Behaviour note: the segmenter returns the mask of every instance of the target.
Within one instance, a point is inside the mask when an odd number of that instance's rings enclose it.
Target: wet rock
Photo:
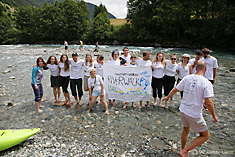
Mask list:
[[[10,73],[12,71],[10,70],[6,70],[1,73],[5,74]]]
[[[229,105],[227,104],[221,104],[221,106],[226,107]]]
[[[231,68],[230,70],[229,68],[229,72],[235,72],[235,68]]]
[[[13,76],[11,77],[9,78],[11,79],[15,79],[17,78]]]

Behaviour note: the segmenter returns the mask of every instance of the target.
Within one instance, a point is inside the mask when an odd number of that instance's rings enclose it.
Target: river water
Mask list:
[[[83,97],[82,102],[83,106],[75,109],[67,109],[63,106],[57,106],[53,104],[53,98],[49,80],[50,72],[45,70],[43,79],[44,91],[44,96],[42,104],[46,106],[42,114],[36,113],[33,98],[33,93],[31,87],[31,74],[32,68],[36,61],[37,57],[43,57],[45,61],[51,55],[56,55],[58,60],[62,53],[65,53],[63,45],[2,45],[0,48],[0,129],[24,128],[41,127],[41,132],[22,144],[1,153],[0,155],[8,156],[23,155],[30,156],[36,153],[39,156],[87,156],[91,155],[100,156],[119,156],[123,155],[128,156],[177,156],[177,153],[180,149],[180,137],[182,129],[177,106],[180,104],[180,94],[174,95],[174,104],[169,106],[169,110],[159,107],[152,107],[149,109],[133,109],[129,105],[126,110],[122,109],[121,101],[115,109],[110,106],[110,115],[104,117],[103,110],[103,106],[97,105],[94,108],[94,113],[88,114],[84,111],[87,109],[88,97],[87,92]],[[219,118],[218,123],[212,124],[212,118],[208,111],[204,111],[204,116],[208,124],[211,135],[211,139],[201,146],[190,152],[192,156],[234,156],[235,122],[234,118],[235,104],[235,73],[229,72],[229,69],[235,68],[235,52],[215,51],[210,54],[218,59],[219,67],[217,71],[216,82],[214,86],[215,97],[213,99],[215,106],[215,110]],[[171,48],[137,47],[129,46],[130,51],[151,51],[151,60],[157,52],[161,51],[165,53],[167,58],[173,53],[177,53],[178,58],[185,53],[193,57],[196,49]],[[80,58],[84,58],[86,53],[91,51],[96,47],[93,45],[84,45],[84,52],[79,52],[79,45],[71,45],[68,52],[70,58],[73,52],[78,52]],[[107,61],[110,57],[110,52],[115,49],[121,50],[124,46],[110,46],[104,45],[100,47],[100,52],[104,55]],[[189,133],[189,142],[198,135],[192,131]],[[136,56],[142,56],[137,53]]]

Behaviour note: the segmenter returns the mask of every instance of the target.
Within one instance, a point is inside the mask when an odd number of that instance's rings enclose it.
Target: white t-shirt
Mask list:
[[[70,71],[68,70],[69,71],[64,71],[64,66],[65,64],[60,62],[59,65],[58,65],[61,70],[60,72],[60,76],[67,77],[65,76],[70,76]]]
[[[165,60],[165,65],[166,63],[165,68],[165,75],[173,77],[171,76],[175,76],[177,65],[177,63],[173,64],[172,64],[170,60]]]
[[[68,42],[65,41],[64,44],[66,46],[68,46]]]
[[[181,67],[183,66],[181,64],[183,63],[179,63],[177,66],[176,70],[179,70],[179,76],[177,76],[181,79],[182,79],[186,76],[190,74],[190,65],[192,65],[188,63],[185,67]]]
[[[195,118],[199,118],[202,116],[202,112],[204,100],[204,98],[209,98],[214,96],[212,84],[205,78],[203,76],[192,74],[193,75],[186,76],[176,87],[179,91],[183,91],[184,94],[182,100],[181,99],[180,111],[187,115],[192,117]]]
[[[96,78],[92,79],[94,78],[89,77],[88,82],[88,88],[90,88],[94,87],[93,90],[93,91],[100,92],[102,89],[101,85],[103,84],[103,81],[101,76],[97,75],[96,74]]]
[[[84,73],[85,71],[84,75],[86,76],[90,76],[89,72],[88,71],[89,68],[94,68],[94,63],[94,61],[92,66],[90,66],[90,61],[89,63],[88,61],[86,66],[84,61],[83,65],[84,67]]]
[[[190,58],[189,62],[192,66],[193,64],[194,66],[195,58],[191,59]],[[196,66],[195,66],[192,71],[192,74],[195,74],[196,72]],[[200,61],[202,59],[197,60]]]
[[[162,62],[154,62],[152,63],[154,67],[153,73],[152,71],[152,76],[156,78],[162,78],[164,75],[164,66],[160,63]]]
[[[94,67],[95,69],[96,67],[96,74],[102,77],[103,79],[103,65],[106,63],[101,64],[97,62],[95,62]]]
[[[211,58],[204,58],[204,59],[207,64],[206,71],[204,75],[204,77],[210,80],[213,80],[213,73],[214,75],[213,70],[214,68],[218,68],[218,66],[217,59],[215,57],[211,56],[209,57]]]
[[[136,60],[137,67],[138,66],[151,66],[152,64],[153,63],[149,60],[146,61],[142,59],[138,60]]]
[[[108,59],[107,64],[117,65],[120,65],[120,60],[118,59],[115,60],[111,59],[113,60],[109,60]]]
[[[50,65],[52,64],[47,64],[47,68],[48,67],[50,71],[52,76],[57,77],[59,72],[58,64],[57,66],[56,64]]]
[[[80,59],[76,62],[72,59],[69,60],[71,66],[70,77],[70,79],[79,79],[83,77],[83,69],[82,67],[85,61]]]
[[[130,57],[129,53],[127,57],[123,56],[125,55],[119,56],[127,61],[126,62],[126,63],[130,63],[131,62],[130,59],[131,55]]]
[[[129,63],[125,66],[130,67],[137,67],[137,65],[135,63],[134,65]]]

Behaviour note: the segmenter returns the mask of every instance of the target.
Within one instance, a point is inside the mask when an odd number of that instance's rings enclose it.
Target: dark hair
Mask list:
[[[39,65],[39,61],[42,60],[43,64],[43,66],[46,65],[46,64],[42,57],[38,57],[36,62],[38,67]]]
[[[135,55],[131,55],[130,59],[135,58],[137,58]]]
[[[210,50],[207,48],[203,48],[202,51],[204,54],[210,54]]]
[[[114,57],[114,53],[118,53],[119,56],[119,54],[118,49],[116,49],[113,51],[112,52],[111,56]]]
[[[144,51],[143,53],[143,57],[147,56],[147,55],[151,53],[148,51]]]
[[[65,64],[64,67],[64,71],[69,71],[69,63],[68,56],[66,54],[62,54],[60,58],[60,62],[63,62],[62,58],[64,57],[62,56],[66,56],[67,58],[64,64]]]
[[[201,56],[202,55],[202,51],[199,49],[197,49],[195,54]]]
[[[99,58],[99,60],[103,60],[104,58],[105,57],[101,54],[96,57]]]
[[[52,55],[52,56],[49,57],[47,61],[47,64],[51,64],[51,61],[50,61],[53,56],[55,59],[55,64],[58,65],[58,62],[56,57]]]
[[[125,47],[121,50],[124,51],[124,49],[128,49],[129,51],[129,48],[127,47]]]

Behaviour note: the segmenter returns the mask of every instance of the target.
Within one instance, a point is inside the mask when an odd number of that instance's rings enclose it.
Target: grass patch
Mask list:
[[[130,22],[129,21],[128,19],[110,19],[110,23],[114,26],[119,26],[123,25]]]

